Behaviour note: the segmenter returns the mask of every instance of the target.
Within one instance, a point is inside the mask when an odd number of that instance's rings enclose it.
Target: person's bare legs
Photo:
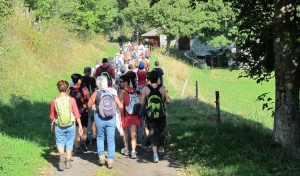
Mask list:
[[[123,128],[124,133],[123,138],[124,147],[128,149],[128,127],[124,127],[126,128]]]
[[[80,148],[80,137],[78,133],[78,128],[79,128],[77,125],[76,130],[75,141],[74,142],[75,148]]]
[[[137,131],[137,126],[135,125],[131,125],[130,127],[131,139],[131,143],[132,151],[136,151],[137,138],[136,129]]]

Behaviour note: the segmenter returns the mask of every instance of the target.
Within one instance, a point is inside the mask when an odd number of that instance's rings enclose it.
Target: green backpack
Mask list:
[[[104,69],[101,65],[100,68],[101,66],[101,72],[102,70],[101,75],[101,76],[105,76],[107,78],[108,84],[109,86],[111,83],[111,77],[109,73],[108,74],[108,70],[109,66],[108,66],[105,68]]]
[[[147,85],[147,86],[150,90],[150,92],[147,98],[147,112],[146,114],[147,118],[154,119],[156,119],[162,117],[166,115],[166,112],[163,100],[162,99],[162,95],[159,91],[162,85],[160,84],[154,89],[151,85]]]
[[[61,127],[67,127],[73,125],[75,120],[75,117],[72,111],[72,107],[70,97],[68,96],[64,96],[66,97],[56,97],[55,102],[55,109],[57,113],[57,117],[58,117],[55,121],[56,124]]]

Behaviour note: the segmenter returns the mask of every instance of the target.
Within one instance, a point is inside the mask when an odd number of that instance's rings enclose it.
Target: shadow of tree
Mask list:
[[[273,143],[272,138],[272,131],[266,128],[261,124],[251,120],[223,111],[221,113],[221,124],[216,124],[214,118],[214,114],[199,115],[198,110],[204,108],[214,110],[215,107],[202,102],[196,107],[190,105],[190,102],[185,102],[181,100],[173,100],[172,105],[167,106],[170,113],[169,121],[172,121],[169,125],[169,136],[170,150],[175,158],[183,166],[188,168],[187,170],[194,174],[207,175],[300,175],[299,164],[286,158],[284,152],[278,144]],[[186,109],[184,117],[175,113],[180,113],[185,109]],[[176,116],[173,119],[172,115]]]

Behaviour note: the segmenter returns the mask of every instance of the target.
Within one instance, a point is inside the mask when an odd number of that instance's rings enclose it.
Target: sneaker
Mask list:
[[[108,169],[112,169],[113,165],[113,160],[107,160],[107,165]]]
[[[149,146],[150,144],[150,138],[148,136],[146,139],[145,146]]]
[[[153,162],[156,163],[159,161],[159,157],[156,155],[154,156],[153,157]]]
[[[63,171],[64,169],[65,171],[65,159],[64,155],[60,155],[59,168],[59,169]]]
[[[131,157],[132,159],[136,159],[138,157],[136,156],[137,152],[136,151],[132,151],[131,153]]]
[[[72,163],[71,159],[67,160],[65,162],[65,167],[66,169],[70,169],[72,166],[71,161]]]
[[[81,152],[81,148],[80,147],[76,148],[78,147],[75,147],[74,152],[76,154],[80,154]]]
[[[164,149],[160,150],[158,152],[159,155],[164,155],[165,153]]]
[[[105,163],[105,156],[100,156],[99,159],[99,165],[103,166]]]
[[[122,151],[120,152],[126,156],[130,155],[129,154],[129,152],[128,148],[123,148],[120,150]]]
[[[84,152],[88,151],[88,149],[86,145],[86,141],[82,141],[81,143],[81,147]]]

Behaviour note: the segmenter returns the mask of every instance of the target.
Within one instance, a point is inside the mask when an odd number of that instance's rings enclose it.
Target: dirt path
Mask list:
[[[112,170],[108,170],[105,166],[98,166],[98,160],[97,149],[96,144],[92,144],[88,146],[89,151],[84,153],[72,155],[72,168],[64,171],[59,171],[58,166],[59,157],[57,153],[52,155],[52,159],[51,161],[52,167],[50,170],[50,175],[61,176],[69,175],[76,176],[83,176],[106,175],[133,175],[140,176],[138,175],[157,176],[165,176],[184,175],[179,166],[171,157],[167,151],[165,156],[161,158],[158,163],[152,163],[152,153],[151,148],[143,145],[145,143],[145,139],[143,139],[142,129],[139,127],[138,134],[137,159],[132,159],[126,156],[120,155],[120,150],[123,146],[122,138],[116,130],[116,148],[117,156],[115,157],[114,166]]]
[[[165,176],[184,175],[179,166],[171,157],[166,149],[166,153],[164,157],[162,157],[158,163],[152,163],[152,151],[150,147],[144,146],[145,142],[145,139],[143,139],[143,132],[142,128],[138,128],[138,138],[137,155],[137,159],[132,159],[126,156],[121,155],[120,151],[123,146],[122,136],[121,138],[118,131],[116,131],[116,153],[113,169],[109,170],[104,166],[98,166],[98,159],[97,148],[96,144],[92,144],[88,146],[89,151],[84,153],[78,154],[72,154],[72,160],[73,160],[71,169],[67,169],[63,171],[59,171],[58,166],[59,157],[58,153],[52,155],[51,162],[52,166],[50,169],[50,175],[61,176],[71,175],[69,176],[91,176],[100,175],[98,176],[107,175],[122,175],[127,176],[131,175],[138,176]],[[112,43],[113,46],[119,47],[118,43]],[[89,136],[91,136],[91,129],[89,129]]]

